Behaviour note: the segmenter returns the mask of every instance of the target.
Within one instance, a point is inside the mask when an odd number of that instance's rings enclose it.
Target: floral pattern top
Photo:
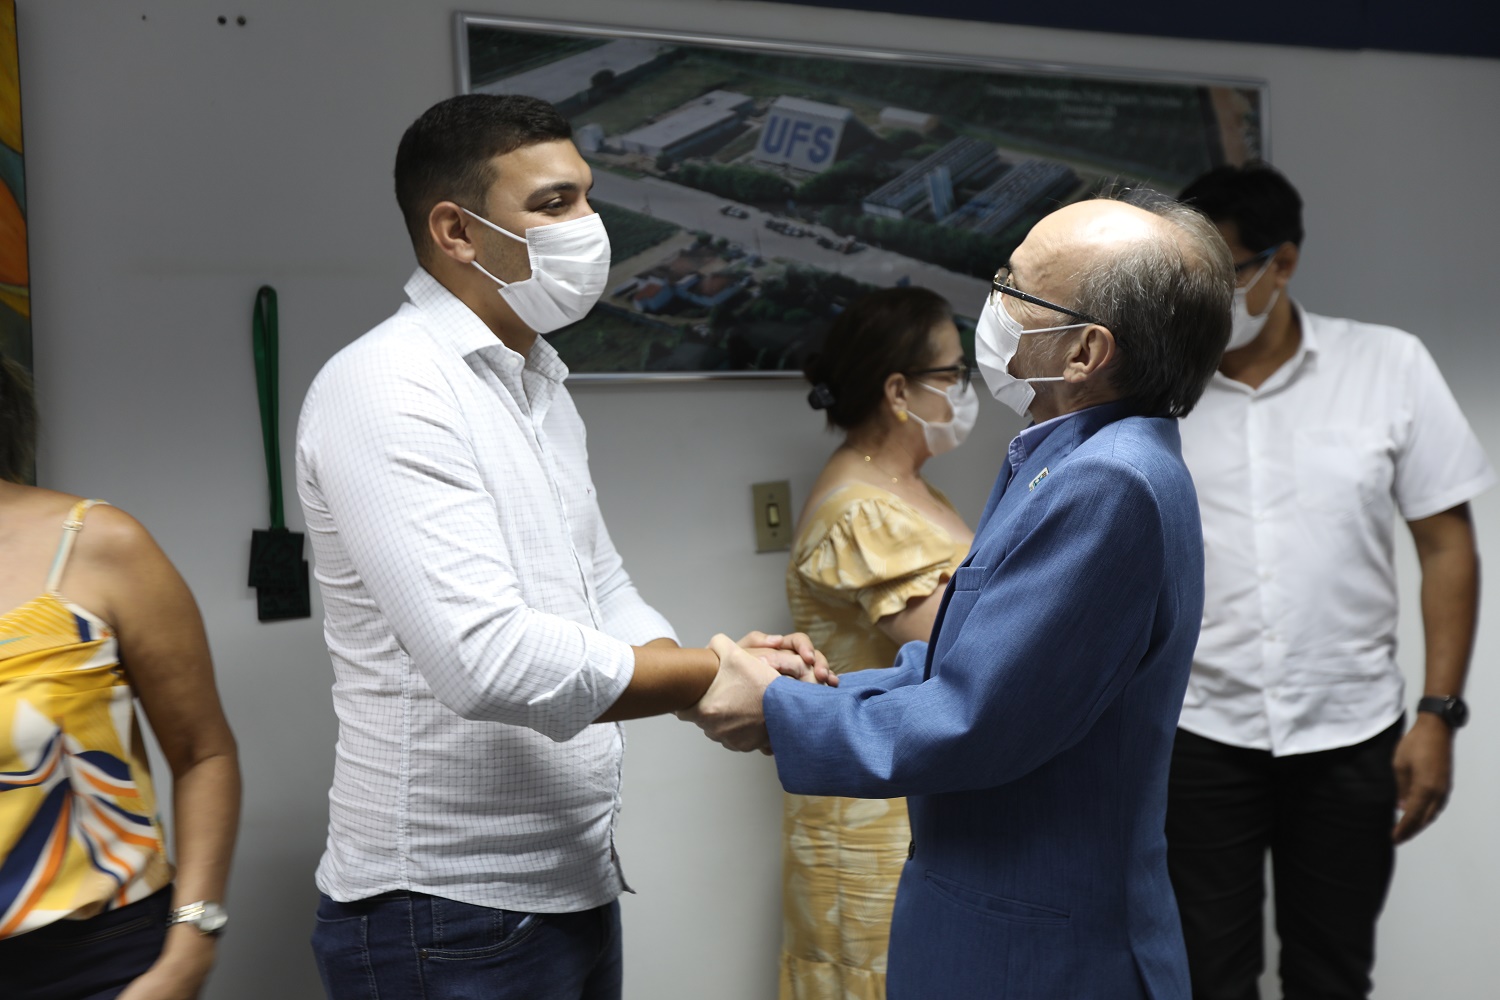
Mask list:
[[[170,883],[173,873],[166,854],[145,750],[135,716],[133,693],[120,663],[115,633],[109,624],[56,592],[73,538],[82,527],[84,514],[96,501],[82,501],[71,511],[45,593],[0,616],[0,859],[0,939],[16,936],[62,919],[82,919],[145,898]]]

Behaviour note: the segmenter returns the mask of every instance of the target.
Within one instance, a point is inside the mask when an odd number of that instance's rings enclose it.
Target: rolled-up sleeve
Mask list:
[[[635,646],[644,645],[654,640],[663,638],[678,642],[678,637],[668,621],[642,598],[623,566],[623,561],[614,547],[601,517],[598,517],[595,547],[595,571],[599,586],[599,604],[603,618],[604,631]]]
[[[485,485],[473,433],[446,373],[435,366],[366,354],[325,373],[309,397],[299,434],[299,483],[312,532],[331,532],[350,562],[342,580],[338,567],[318,567],[325,600],[349,600],[343,612],[383,615],[401,649],[440,702],[462,717],[527,727],[561,742],[580,732],[615,702],[631,680],[635,660],[629,640],[661,628],[625,597],[634,590],[615,581],[606,595],[620,624],[614,635],[530,606],[516,565],[533,554],[513,549],[527,538],[509,540],[498,524],[497,506],[551,503],[551,497],[497,494]],[[321,507],[327,519],[311,516]]]

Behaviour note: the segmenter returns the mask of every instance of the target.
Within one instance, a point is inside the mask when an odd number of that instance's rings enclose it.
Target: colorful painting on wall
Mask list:
[[[929,287],[951,301],[965,336],[989,291],[989,278],[1042,214],[1113,185],[1148,185],[1173,195],[1207,167],[1265,156],[1267,93],[1263,83],[845,48],[801,42],[708,38],[660,32],[457,14],[458,88],[461,92],[529,94],[552,101],[568,118],[596,182],[591,198],[612,238],[613,262],[605,296],[587,317],[550,338],[577,378],[793,377],[844,304],[874,288],[909,284]]]
[[[0,352],[30,369],[32,362],[29,281],[17,37],[14,0],[0,0]]]

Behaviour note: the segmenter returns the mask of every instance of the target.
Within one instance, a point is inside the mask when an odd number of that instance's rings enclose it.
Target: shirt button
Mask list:
[[[1264,582],[1269,582],[1274,578],[1274,573],[1269,570],[1262,570],[1259,575],[1260,579]]]

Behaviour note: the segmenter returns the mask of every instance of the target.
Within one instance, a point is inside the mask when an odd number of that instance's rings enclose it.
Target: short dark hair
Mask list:
[[[16,483],[26,483],[32,473],[35,454],[37,427],[37,416],[31,378],[25,369],[17,362],[0,354],[0,479]]]
[[[875,291],[853,302],[831,325],[820,351],[805,364],[804,376],[815,387],[809,398],[815,407],[827,409],[828,426],[850,430],[864,423],[877,411],[884,396],[884,383],[892,373],[909,373],[931,366],[934,356],[930,335],[936,325],[953,317],[949,303],[934,291],[918,287],[898,287]]]
[[[1283,175],[1264,162],[1252,161],[1242,166],[1225,165],[1210,170],[1185,187],[1177,199],[1199,210],[1216,224],[1232,222],[1244,247],[1257,254],[1289,242],[1300,247],[1304,237],[1301,197]]]
[[[493,159],[518,148],[542,142],[571,139],[572,126],[549,102],[522,95],[466,94],[446,99],[428,109],[405,131],[398,146],[394,171],[396,197],[418,258],[423,260],[430,249],[427,234],[427,218],[436,202],[450,199],[474,211],[482,211],[486,195],[495,179]]]
[[[1138,240],[1120,253],[1098,256],[1080,271],[1073,307],[1105,325],[1114,336],[1118,358],[1110,370],[1110,382],[1121,398],[1131,402],[1136,413],[1149,416],[1182,417],[1191,412],[1220,361],[1230,336],[1234,275],[1229,249],[1214,225],[1199,212],[1154,191],[1136,189],[1113,197],[1154,213],[1168,223],[1161,236]]]

